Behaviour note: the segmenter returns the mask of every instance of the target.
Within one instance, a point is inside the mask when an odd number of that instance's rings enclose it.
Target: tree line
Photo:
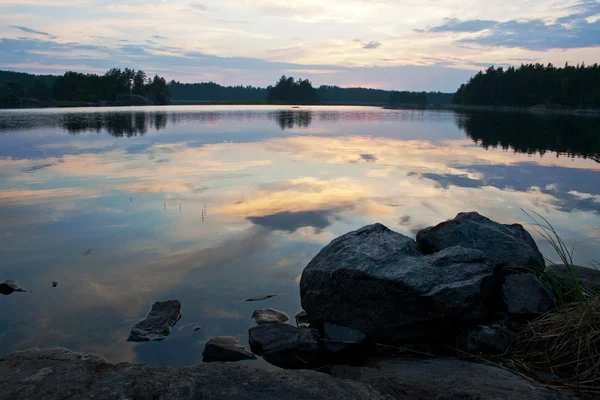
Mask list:
[[[149,78],[143,70],[113,68],[102,75],[89,73],[87,74],[69,71],[62,76],[43,76],[5,71],[0,71],[0,105],[9,107],[34,106],[41,101],[43,104],[50,105],[49,101],[84,103],[104,103],[120,105],[155,104],[161,105],[170,103],[170,91],[165,79],[157,75]]]
[[[484,71],[480,71],[465,84],[461,85],[453,99],[454,104],[465,105],[530,107],[538,105],[559,106],[569,108],[600,108],[600,67],[597,63],[587,67],[582,63],[575,66],[567,64],[560,69],[551,64],[545,65],[539,64],[523,64],[517,68],[513,67],[505,68],[491,66]]]
[[[0,71],[0,107],[52,106],[57,101],[63,104],[100,104],[123,105],[166,104],[173,102],[248,102],[282,104],[350,104],[389,105],[416,104],[449,104],[454,94],[437,92],[400,92],[387,90],[355,87],[345,88],[337,86],[325,85],[315,88],[309,80],[283,76],[274,84],[265,88],[250,86],[223,86],[213,82],[201,83],[183,83],[173,80],[167,83],[164,78],[158,76],[148,77],[143,70],[113,68],[102,75],[81,73],[70,71],[61,76],[39,75],[6,71]]]

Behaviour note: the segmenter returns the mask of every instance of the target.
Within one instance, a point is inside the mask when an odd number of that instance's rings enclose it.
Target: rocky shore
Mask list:
[[[502,225],[474,212],[459,214],[453,219],[418,232],[416,240],[395,232],[380,224],[370,225],[337,238],[319,252],[304,270],[299,284],[303,311],[296,316],[296,325],[288,324],[289,316],[275,309],[258,309],[252,316],[258,325],[249,330],[249,351],[234,337],[215,337],[205,345],[204,364],[188,367],[170,367],[108,363],[98,355],[71,352],[65,349],[34,349],[10,354],[0,359],[0,399],[249,399],[453,399],[457,400],[514,399],[572,399],[578,396],[575,392],[554,388],[481,361],[491,356],[508,352],[532,319],[557,308],[557,295],[543,276],[550,269],[568,285],[569,277],[556,265],[548,269],[532,237],[520,224]],[[134,326],[130,340],[164,340],[180,316],[181,304],[177,301],[155,303],[147,318]],[[578,285],[596,290],[600,286],[598,271],[582,269]],[[261,370],[231,362],[253,359],[258,356],[283,369]]]

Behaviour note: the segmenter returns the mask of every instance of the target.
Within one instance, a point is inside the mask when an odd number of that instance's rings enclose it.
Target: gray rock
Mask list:
[[[426,254],[434,253],[453,246],[459,246],[483,251],[491,260],[494,264],[505,266],[528,266],[542,269],[544,265],[544,259],[531,235],[520,224],[504,225],[491,220],[475,212],[460,213],[453,219],[422,230],[417,233],[416,239],[419,249]]]
[[[236,337],[226,336],[218,336],[210,339],[206,344],[203,353],[203,362],[214,362],[218,361],[227,362],[234,362],[243,360],[256,359],[256,357],[251,353],[245,350],[245,347],[239,345],[240,339]]]
[[[459,360],[439,358],[441,359],[393,359],[382,361],[372,368],[340,366],[334,366],[332,370],[333,376],[343,379],[349,379],[368,384],[390,399],[482,400],[574,400],[579,398],[570,392],[555,390],[533,383],[503,369],[491,366]]]
[[[551,288],[535,275],[527,273],[522,274],[515,274],[507,276],[502,287],[502,297],[509,314],[542,314],[553,310],[556,306],[556,300]]]
[[[328,350],[334,353],[339,353],[352,348],[359,344],[363,343],[367,336],[358,330],[330,323],[324,323],[324,347]]]
[[[9,295],[15,292],[26,292],[26,290],[22,288],[18,282],[14,280],[6,280],[5,282],[1,283],[0,284],[0,294],[5,295]]]
[[[325,374],[312,371],[291,371],[276,369],[268,370],[251,368],[243,365],[219,363],[202,364],[190,367],[175,367],[122,364],[114,365],[95,355],[76,353],[64,349],[30,350],[14,353],[0,359],[0,400],[23,400],[27,399],[46,400],[70,399],[85,400],[100,399],[115,400],[130,399],[177,400],[220,399],[243,400],[295,400],[318,399],[328,400],[339,399],[359,400],[363,399],[386,400],[384,396],[368,385],[362,383],[339,380]]]
[[[488,284],[493,276],[493,267],[479,250],[451,247],[432,255],[423,256],[417,250],[415,241],[391,230],[380,224],[373,224],[344,235],[334,240],[317,254],[304,270],[300,284],[301,303],[311,322],[317,325],[326,322],[344,326],[363,332],[371,340],[378,342],[391,342],[430,335],[446,335],[440,324],[445,321],[478,320],[486,314],[484,304],[493,291]],[[445,324],[451,327],[455,323]]]
[[[151,310],[145,319],[136,323],[132,328],[130,335],[127,340],[137,342],[155,340],[163,340],[170,334],[172,326],[181,318],[181,302],[177,300],[171,300],[164,302],[157,302],[153,304]]]
[[[319,359],[319,351],[320,339],[318,331],[314,329],[304,328],[298,328],[288,324],[275,323],[256,326],[249,330],[249,338],[251,349],[256,353],[261,355],[268,362],[281,367],[290,368],[306,368],[314,364]]]
[[[577,279],[580,288],[591,293],[600,293],[600,270],[593,268],[578,266],[573,266],[573,271]],[[571,274],[564,264],[559,264],[557,265],[551,265],[547,267],[548,273],[559,280],[568,289],[572,289],[575,287],[573,278]]]
[[[258,309],[254,311],[251,318],[255,319],[256,323],[260,325],[270,323],[283,323],[289,320],[288,315],[282,311],[271,308],[267,308],[265,309]]]
[[[476,326],[469,328],[466,334],[460,336],[457,341],[462,350],[470,354],[477,354],[481,353],[490,354],[502,354],[507,350],[516,338],[516,334],[511,331],[502,323]]]
[[[304,327],[308,327],[309,325],[308,315],[307,315],[306,311],[303,310],[299,312],[295,315],[296,325],[299,327],[303,326]]]

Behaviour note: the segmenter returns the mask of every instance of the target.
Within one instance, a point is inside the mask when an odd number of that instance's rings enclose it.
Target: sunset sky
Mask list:
[[[476,71],[490,65],[505,66],[531,62],[562,64],[583,62],[591,64],[600,60],[600,1],[554,0],[312,0],[296,1],[270,0],[145,0],[0,0],[0,69],[56,74],[69,70],[85,72],[102,72],[114,66],[141,69],[183,82],[212,81],[227,85],[241,84],[265,86],[272,83],[282,74],[309,78],[316,84],[331,84],[392,89],[453,91]]]

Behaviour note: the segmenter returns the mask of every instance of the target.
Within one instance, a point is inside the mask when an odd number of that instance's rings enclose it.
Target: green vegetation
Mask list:
[[[523,210],[533,222],[533,228],[553,247],[568,273],[567,281],[558,278],[548,269],[541,272],[542,278],[550,283],[558,297],[558,310],[546,314],[530,322],[527,329],[520,334],[514,349],[507,357],[513,367],[526,374],[539,377],[539,371],[544,371],[556,377],[552,383],[566,386],[588,394],[600,395],[600,293],[590,291],[582,288],[573,259],[575,246],[569,248],[560,237],[549,221],[539,214],[533,215]]]
[[[506,69],[491,66],[483,72],[479,72],[459,88],[453,99],[453,104],[466,105],[528,107],[543,105],[549,108],[600,108],[600,67],[597,63],[588,67],[583,64],[575,66],[566,65],[562,68],[557,68],[550,64],[546,66],[542,64],[530,64],[522,65],[518,68],[510,67]]]
[[[400,106],[417,105],[442,105],[451,103],[454,94],[438,92],[399,92],[387,90],[355,87],[345,88],[337,86],[323,85],[315,89],[308,80],[280,79],[275,85],[264,88],[249,86],[222,86],[213,82],[199,83],[183,83],[173,80],[168,83],[161,77],[148,78],[143,70],[138,70],[113,68],[103,75],[81,73],[69,71],[62,76],[40,75],[7,71],[0,71],[0,107],[30,107],[108,105],[183,104],[262,104],[266,103],[293,104],[386,105]]]
[[[270,86],[267,89],[266,101],[270,103],[285,104],[318,104],[319,102],[317,91],[313,87],[310,81],[301,79],[295,80],[291,77],[282,76],[274,87]]]
[[[89,105],[89,103],[97,103],[109,105],[127,105],[170,104],[170,93],[165,79],[161,77],[148,78],[143,70],[113,68],[103,75],[78,73],[69,71],[62,76],[40,76],[29,74],[4,71],[0,71],[0,107],[26,107],[78,105]]]
[[[96,102],[109,101],[139,104],[144,102],[140,97],[153,104],[170,104],[170,93],[165,79],[156,75],[152,78],[147,78],[145,72],[140,70],[113,68],[101,76],[94,74],[85,74],[74,72],[67,72],[55,81],[52,92],[53,98],[59,101],[75,101]]]
[[[394,91],[390,93],[388,104],[392,107],[402,105],[412,105],[423,106],[427,105],[427,96],[425,92],[412,92],[404,91],[400,92],[398,91]]]
[[[199,103],[216,102],[232,102],[239,103],[264,101],[267,95],[267,89],[250,86],[222,86],[213,82],[203,83],[182,83],[171,80],[169,87],[174,102],[195,102]]]

